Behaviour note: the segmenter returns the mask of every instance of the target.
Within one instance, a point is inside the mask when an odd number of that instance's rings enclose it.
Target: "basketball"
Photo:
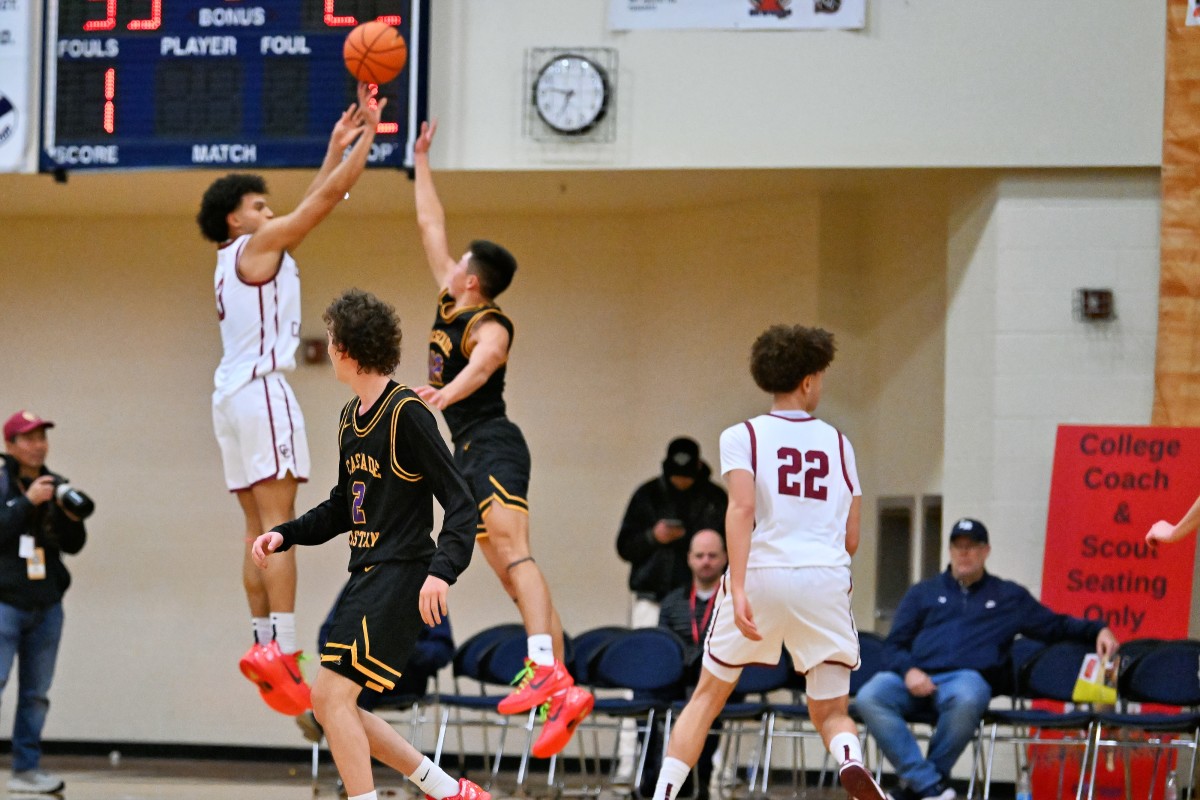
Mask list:
[[[378,21],[371,21],[359,25],[350,31],[345,40],[343,51],[345,64],[350,72],[357,80],[369,83],[384,84],[396,78],[403,69],[407,60],[407,46],[405,40],[394,27]]]

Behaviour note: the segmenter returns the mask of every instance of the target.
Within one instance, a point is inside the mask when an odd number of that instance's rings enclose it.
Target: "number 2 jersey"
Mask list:
[[[755,519],[747,568],[777,567],[850,566],[850,556],[845,548],[846,523],[853,497],[861,494],[851,442],[834,427],[802,411],[775,411],[727,428],[720,437],[722,475],[736,469],[747,470],[755,476]]]
[[[223,356],[214,376],[216,395],[223,397],[231,396],[254,379],[275,371],[289,371],[295,369],[295,354],[299,341],[301,310],[299,270],[294,259],[286,252],[282,254],[278,270],[271,278],[261,283],[249,283],[238,274],[237,267],[240,256],[250,238],[249,233],[219,247],[214,277],[214,286],[223,350]]]
[[[284,535],[280,551],[295,545],[318,545],[347,530],[350,553],[348,569],[353,572],[386,561],[429,561],[428,572],[452,584],[469,564],[475,539],[476,511],[473,499],[438,429],[432,412],[413,391],[390,380],[382,395],[365,415],[359,415],[360,400],[356,397],[343,408],[339,425],[339,478],[328,499],[300,517],[273,529]],[[435,497],[444,510],[443,526],[435,547],[433,536],[433,501]]]

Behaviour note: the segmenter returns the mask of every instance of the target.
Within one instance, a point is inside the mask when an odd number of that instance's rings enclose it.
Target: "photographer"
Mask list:
[[[53,793],[62,791],[64,782],[40,770],[41,734],[49,706],[48,692],[51,684],[63,623],[62,597],[71,582],[69,574],[61,559],[61,553],[79,553],[87,537],[82,521],[94,508],[90,499],[44,466],[48,448],[46,430],[54,424],[23,410],[11,416],[2,427],[6,448],[0,478],[0,692],[11,674],[14,657],[20,662],[13,736],[13,772],[7,789],[21,793]]]

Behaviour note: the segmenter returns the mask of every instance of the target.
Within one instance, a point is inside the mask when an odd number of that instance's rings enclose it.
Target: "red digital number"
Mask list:
[[[358,19],[351,15],[337,15],[335,11],[336,0],[324,0],[323,13],[323,19],[325,24],[330,27],[350,27],[358,25]],[[393,26],[399,26],[402,21],[402,15],[380,15],[375,20]]]
[[[782,461],[778,471],[778,491],[780,495],[799,497],[824,501],[828,496],[827,486],[817,484],[818,480],[827,477],[829,473],[829,459],[826,453],[816,450],[803,453],[793,448],[780,448],[776,454]],[[793,479],[803,473],[803,482]]]
[[[106,133],[111,134],[115,132],[115,88],[116,80],[115,76],[116,72],[115,68],[108,68],[105,73],[104,78],[104,98],[103,127]]]
[[[338,16],[334,13],[335,0],[324,0],[324,13],[323,18],[326,25],[330,27],[344,27],[355,26],[359,23],[356,17],[348,15]]]
[[[117,0],[88,0],[88,2],[101,2],[105,3],[105,18],[102,20],[91,20],[84,23],[83,30],[88,32],[95,31],[105,31],[112,30],[116,24],[116,20]]]
[[[396,122],[381,122],[377,124],[376,134],[394,134],[398,132],[400,125]],[[369,107],[373,110],[378,108],[378,102],[377,97],[379,90],[378,84],[369,84],[370,98],[368,102]]]
[[[134,31],[151,31],[156,30],[160,27],[162,18],[162,0],[151,0],[151,8],[150,17],[142,19],[135,19],[130,21],[127,25],[128,29]]]

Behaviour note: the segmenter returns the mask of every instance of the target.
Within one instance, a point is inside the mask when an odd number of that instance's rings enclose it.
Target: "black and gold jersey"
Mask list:
[[[433,413],[412,390],[390,381],[377,402],[364,414],[359,413],[360,401],[357,397],[343,408],[339,425],[339,478],[328,499],[295,520],[275,527],[285,537],[280,551],[297,544],[315,546],[349,530],[349,571],[388,561],[428,561],[430,573],[452,584],[470,562],[476,527],[476,508],[467,486],[437,428]],[[443,527],[435,545],[432,536],[434,498],[445,509]]]
[[[430,338],[429,353],[429,384],[438,389],[451,382],[467,366],[471,353],[471,336],[476,325],[485,320],[493,320],[504,326],[509,334],[511,345],[514,329],[511,319],[492,303],[452,310],[455,299],[444,289],[438,298],[438,309]],[[474,424],[480,421],[505,416],[506,406],[503,395],[507,363],[493,372],[485,383],[473,393],[444,409],[443,413],[453,438],[457,439]]]

